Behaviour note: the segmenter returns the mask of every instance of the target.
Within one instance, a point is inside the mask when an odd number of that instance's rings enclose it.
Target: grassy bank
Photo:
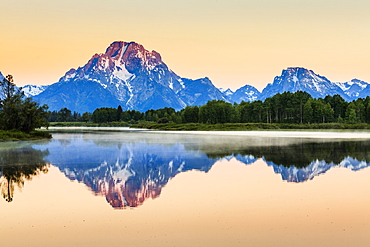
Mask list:
[[[50,122],[49,127],[130,127],[135,124],[130,124],[126,122],[119,122],[101,123],[95,123],[87,122],[89,123],[83,122]]]
[[[185,124],[167,123],[161,123],[141,121],[137,123],[118,122],[104,123],[90,123],[74,122],[54,123],[50,123],[50,126],[61,127],[126,127],[159,130],[195,131],[237,131],[260,130],[370,130],[370,124],[355,124],[333,123],[311,124],[279,124],[257,123],[238,123],[212,124],[189,123]]]
[[[168,123],[164,124],[156,123],[144,122],[146,123],[140,123],[135,126],[137,128],[141,128],[163,130],[172,130],[213,131],[237,131],[260,130],[370,130],[370,124],[341,124],[337,123],[321,124],[278,124],[256,123],[231,123],[208,125],[210,124],[182,124]]]
[[[0,130],[0,141],[9,141],[28,140],[48,139],[52,138],[51,134],[45,131],[36,131],[36,130],[29,133],[13,130],[9,131]]]

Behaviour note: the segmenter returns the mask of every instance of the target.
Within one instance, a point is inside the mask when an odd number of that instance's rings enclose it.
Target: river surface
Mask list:
[[[298,132],[294,131],[204,132],[166,132],[133,130],[122,128],[53,128],[53,140],[25,142],[0,142],[0,234],[1,246],[219,246],[370,246],[370,132]]]

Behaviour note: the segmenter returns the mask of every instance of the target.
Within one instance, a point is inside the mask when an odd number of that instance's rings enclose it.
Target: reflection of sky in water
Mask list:
[[[305,246],[367,246],[370,240],[370,214],[368,208],[370,201],[370,169],[361,169],[367,165],[368,142],[339,142],[331,140],[317,140],[313,149],[311,145],[312,141],[298,138],[276,138],[208,136],[176,135],[102,133],[104,137],[89,133],[85,135],[77,134],[55,134],[51,142],[29,142],[35,150],[48,150],[43,158],[53,164],[46,175],[37,176],[25,184],[22,193],[16,192],[12,203],[0,199],[2,246],[68,246],[72,243],[77,246],[120,246],[123,242],[128,246]],[[112,205],[116,208],[129,208],[134,210],[112,210]],[[302,184],[296,182],[313,178],[316,178]],[[325,176],[314,177],[321,172],[326,172]],[[90,188],[96,196],[92,196],[86,187]],[[289,181],[293,183],[282,182],[281,176]],[[272,170],[282,174],[277,176]]]
[[[274,172],[280,174],[283,180],[297,183],[306,181],[326,172],[334,167],[344,167],[354,171],[362,169],[368,166],[367,150],[370,145],[369,141],[363,140],[356,141],[350,140],[324,139],[310,138],[239,136],[192,134],[136,133],[128,132],[121,134],[110,132],[100,132],[99,136],[93,133],[77,134],[54,134],[54,139],[49,143],[42,145],[33,145],[36,149],[48,150],[50,154],[45,158],[52,164],[60,169],[69,179],[83,182],[96,194],[105,196],[110,204],[115,208],[134,207],[141,205],[148,198],[155,198],[159,196],[163,187],[167,184],[170,179],[183,172],[194,170],[208,172],[216,161],[235,159],[247,165],[251,164],[262,158],[268,166],[271,166]]]

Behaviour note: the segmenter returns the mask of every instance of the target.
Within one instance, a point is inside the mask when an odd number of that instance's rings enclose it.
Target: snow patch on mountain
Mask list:
[[[369,83],[356,79],[351,79],[353,80],[343,83],[336,83],[351,100],[354,100],[360,97],[361,93],[365,90],[368,85],[369,87]]]
[[[316,74],[311,70],[299,67],[290,67],[284,70],[283,69],[281,76],[276,76],[272,84],[268,84],[263,90],[261,95],[260,100],[265,100],[265,99],[273,96],[278,93],[283,93],[287,91],[294,93],[298,91],[304,91],[308,93],[315,98],[323,98],[328,95],[333,95],[338,94],[348,100],[348,96],[344,94],[343,90],[335,83],[329,81],[326,77]]]
[[[128,71],[125,66],[125,62],[122,61],[123,56],[125,53],[128,47],[128,44],[126,44],[123,49],[120,50],[120,55],[118,59],[116,61],[115,59],[113,60],[114,64],[114,69],[112,73],[115,77],[126,82],[134,75]]]
[[[341,83],[339,82],[337,83],[340,88],[344,91],[348,91],[353,85],[358,85],[360,88],[365,89],[368,84],[369,83],[356,79],[352,79],[352,80],[347,82]]]
[[[233,94],[229,96],[230,101],[233,102],[239,103],[243,101],[247,102],[251,102],[259,99],[259,98],[261,94],[256,88],[250,85],[246,85],[236,90]]]
[[[234,92],[229,88],[225,89],[223,88],[219,88],[219,89],[224,95],[228,96],[234,94]]]
[[[22,86],[22,91],[23,91],[25,96],[28,97],[32,97],[38,95],[44,91],[49,87],[47,86],[31,85],[27,85],[23,87]]]

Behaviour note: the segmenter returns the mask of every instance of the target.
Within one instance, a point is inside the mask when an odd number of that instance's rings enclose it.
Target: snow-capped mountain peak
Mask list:
[[[140,44],[133,42],[116,41],[111,44],[104,53],[93,55],[84,66],[74,69],[69,70],[57,83],[50,86],[47,90],[36,97],[39,102],[47,103],[51,110],[58,110],[62,107],[66,107],[71,110],[81,112],[87,111],[91,112],[100,107],[116,107],[120,104],[124,110],[134,109],[141,111],[145,111],[149,109],[157,109],[167,107],[171,107],[178,110],[183,108],[187,105],[191,105],[195,104],[200,105],[206,104],[208,100],[219,99],[225,99],[219,91],[208,78],[193,80],[182,78],[177,75],[164,63],[160,54],[155,51],[148,51]],[[197,94],[197,97],[188,98]]]
[[[303,91],[308,92],[312,96],[316,98],[322,97],[323,98],[327,95],[331,95],[338,94],[342,96],[345,96],[342,89],[335,83],[333,83],[326,78],[315,73],[311,70],[299,67],[290,67],[284,70],[283,69],[281,76],[276,76],[272,84],[268,84],[264,90],[262,91],[262,95],[261,99],[263,100],[269,97],[271,97],[278,93],[282,93],[288,91],[293,93],[299,91]]]
[[[283,70],[282,74],[280,77],[276,77],[276,80],[273,82],[280,85],[283,85],[284,89],[298,88],[302,88],[305,86],[307,86],[313,90],[315,90],[318,92],[322,92],[324,88],[325,84],[327,84],[331,82],[326,78],[316,74],[311,70],[299,67],[290,67],[285,70]]]
[[[32,97],[38,95],[44,91],[49,87],[47,86],[31,85],[27,85],[23,87],[22,86],[22,91],[23,91],[25,96],[28,97]]]
[[[243,101],[248,102],[258,100],[261,94],[258,89],[250,85],[246,85],[238,89],[230,96],[229,97],[231,102],[234,102],[239,103]]]
[[[344,93],[352,99],[355,99],[359,97],[362,91],[364,91],[367,86],[369,86],[369,83],[362,81],[358,79],[351,79],[353,80],[343,83],[337,83],[337,84],[344,92]]]
[[[229,88],[225,89],[223,88],[219,88],[220,91],[225,95],[232,95],[234,92]]]

